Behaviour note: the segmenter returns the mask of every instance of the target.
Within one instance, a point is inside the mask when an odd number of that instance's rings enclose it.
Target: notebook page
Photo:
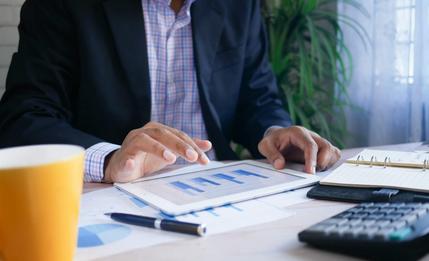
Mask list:
[[[397,151],[375,150],[366,149],[348,160],[357,161],[360,155],[359,162],[370,162],[372,157],[374,161],[384,164],[386,158],[388,158],[391,163],[399,163],[417,165],[423,166],[425,160],[429,160],[429,153],[419,152],[409,152]]]
[[[357,187],[373,187],[392,188],[412,190],[414,191],[429,192],[429,170],[400,168],[392,167],[385,168],[380,166],[375,166],[371,167],[366,165],[357,166],[354,164],[345,163],[332,172],[331,174],[321,180],[319,184],[328,185],[346,186]]]

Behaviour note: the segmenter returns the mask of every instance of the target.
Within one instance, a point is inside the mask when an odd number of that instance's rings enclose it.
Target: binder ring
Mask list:
[[[388,168],[387,167],[391,162],[391,161],[390,157],[385,157],[384,164],[384,168]]]
[[[360,164],[360,160],[364,161],[362,160],[364,160],[363,156],[359,155],[358,154],[356,161],[356,166],[359,166]]]
[[[373,155],[371,158],[370,163],[370,167],[373,167],[373,165],[377,160],[376,156]]]

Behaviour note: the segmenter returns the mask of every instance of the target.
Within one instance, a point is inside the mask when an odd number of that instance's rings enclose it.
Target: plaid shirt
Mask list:
[[[146,33],[150,80],[151,84],[151,120],[155,121],[180,130],[195,138],[206,139],[208,138],[202,115],[199,97],[194,60],[190,7],[195,0],[186,0],[182,9],[176,14],[170,7],[171,0],[142,0],[143,12]],[[86,150],[85,165],[85,182],[100,182],[104,175],[104,158],[113,151],[121,147],[117,145],[103,142],[94,145]],[[207,153],[210,159],[215,159],[214,150]],[[178,159],[177,163],[184,163],[184,159]]]

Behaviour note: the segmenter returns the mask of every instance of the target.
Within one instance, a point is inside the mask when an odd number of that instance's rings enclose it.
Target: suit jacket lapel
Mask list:
[[[147,49],[144,20],[142,6],[140,0],[106,0],[103,4],[107,18],[111,28],[114,40],[124,71],[132,92],[136,99],[137,105],[142,114],[148,113],[141,119],[147,122],[150,118],[151,96],[149,72]]]
[[[199,81],[200,96],[202,95],[205,100],[214,119],[220,129],[220,121],[210,100],[209,94],[209,90],[208,90],[212,72],[212,68],[217,49],[224,25],[223,11],[217,0],[198,0],[193,5],[191,9],[194,50],[198,81]]]
[[[191,9],[193,37],[195,60],[201,104],[207,130],[210,138],[213,142],[218,160],[238,158],[230,148],[229,144],[226,140],[224,135],[219,117],[210,99],[209,90],[209,86],[211,78],[214,61],[224,26],[224,20],[223,11],[217,0],[198,0],[193,5]]]

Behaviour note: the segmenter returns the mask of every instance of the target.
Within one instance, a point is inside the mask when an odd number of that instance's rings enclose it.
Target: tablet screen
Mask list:
[[[280,172],[267,168],[246,163],[226,166],[203,171],[192,172],[163,178],[132,182],[138,187],[178,205],[188,204],[238,193],[250,191],[256,189],[260,189],[304,179],[305,178],[289,174]]]

